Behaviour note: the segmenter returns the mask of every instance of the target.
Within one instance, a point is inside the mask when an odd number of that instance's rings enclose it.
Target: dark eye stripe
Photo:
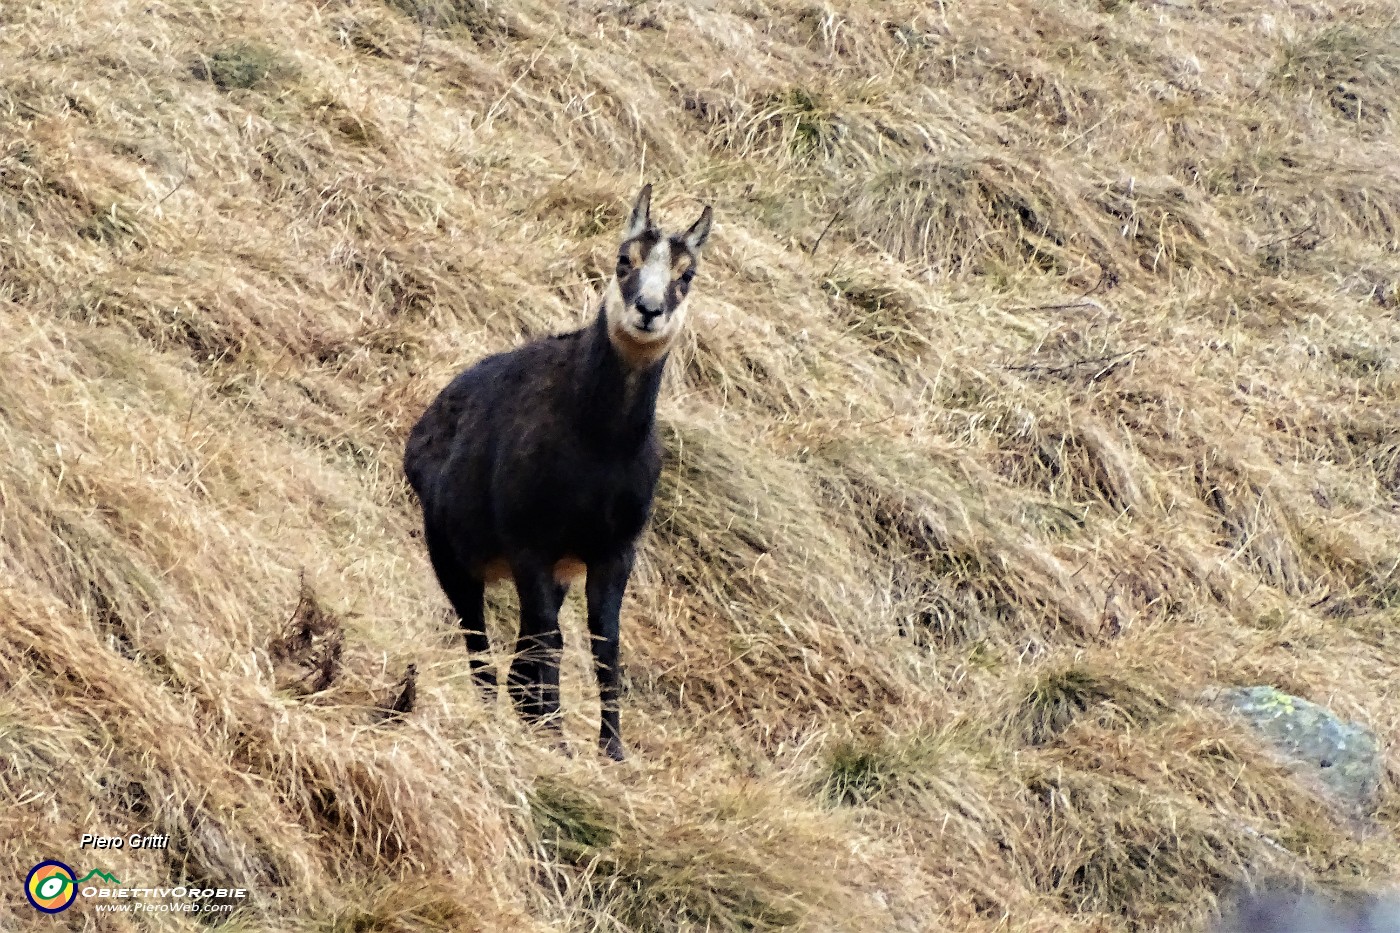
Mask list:
[[[659,240],[656,234],[651,232],[646,232],[622,244],[619,251],[619,260],[625,255],[633,266],[642,266]]]

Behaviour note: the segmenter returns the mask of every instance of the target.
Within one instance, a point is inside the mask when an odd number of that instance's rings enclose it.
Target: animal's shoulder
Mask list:
[[[479,394],[484,390],[488,392],[509,390],[525,383],[548,379],[566,368],[584,331],[575,331],[540,338],[516,348],[487,356],[459,373],[445,391],[444,395]]]

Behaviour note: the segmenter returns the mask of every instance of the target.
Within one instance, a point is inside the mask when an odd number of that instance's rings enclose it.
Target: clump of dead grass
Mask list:
[[[611,918],[625,929],[696,928],[771,931],[796,929],[820,901],[820,895],[802,880],[794,860],[764,849],[781,841],[750,837],[746,845],[741,821],[714,811],[702,801],[693,801],[683,812],[631,814],[599,800],[596,795],[551,778],[538,780],[530,796],[530,813],[553,880],[581,909],[598,918]]]
[[[1010,716],[1010,722],[1015,733],[1030,744],[1042,744],[1056,738],[1082,717],[1092,714],[1101,723],[1115,722],[1127,727],[1140,727],[1169,707],[1166,698],[1152,688],[1083,665],[1071,664],[1058,668],[1043,669],[1032,677],[1018,697]]]
[[[198,60],[191,70],[196,78],[209,81],[223,91],[250,90],[268,87],[272,83],[294,77],[297,71],[291,64],[281,59],[273,49],[263,43],[249,40],[241,40],[215,49]]]
[[[1286,45],[1275,68],[1276,79],[1287,85],[1306,87],[1322,93],[1335,115],[1347,120],[1359,122],[1385,120],[1395,88],[1400,87],[1400,57],[1395,50],[1400,34],[1400,24],[1393,21],[1365,29],[1352,22],[1330,24],[1307,32]]]

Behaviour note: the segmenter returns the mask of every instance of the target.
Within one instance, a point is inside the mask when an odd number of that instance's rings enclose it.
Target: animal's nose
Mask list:
[[[636,307],[639,312],[647,323],[659,316],[662,312],[662,308],[658,306],[654,307],[643,301],[638,301]]]

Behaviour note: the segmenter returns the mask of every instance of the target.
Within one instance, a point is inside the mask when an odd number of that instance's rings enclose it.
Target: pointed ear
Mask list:
[[[652,186],[648,183],[641,190],[631,212],[623,237],[624,241],[632,239],[651,227],[650,206]]]
[[[698,252],[707,240],[711,230],[712,222],[712,209],[707,204],[700,217],[684,234],[684,240],[691,249]]]

